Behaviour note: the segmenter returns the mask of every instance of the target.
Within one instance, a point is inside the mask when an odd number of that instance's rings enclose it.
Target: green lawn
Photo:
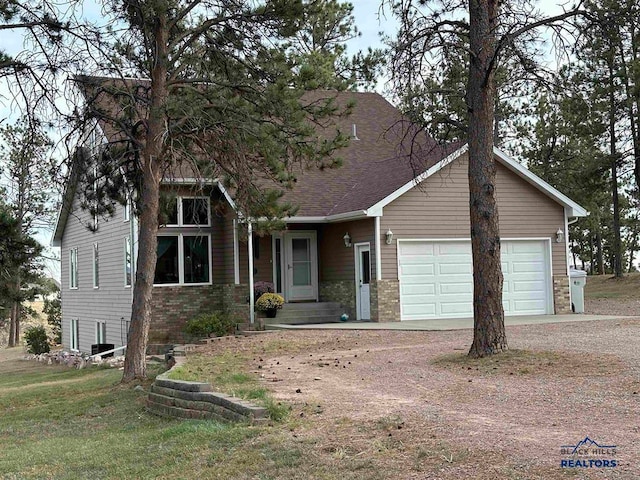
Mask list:
[[[145,393],[119,384],[121,372],[117,370],[90,368],[78,370],[55,366],[46,366],[25,360],[0,358],[0,479],[177,479],[210,478],[231,479],[254,478],[262,479],[289,478],[381,478],[371,462],[351,463],[347,466],[337,464],[332,455],[319,455],[314,451],[314,438],[297,439],[291,432],[301,423],[298,419],[289,419],[264,426],[222,424],[210,421],[188,421],[165,419],[148,414],[144,408]]]

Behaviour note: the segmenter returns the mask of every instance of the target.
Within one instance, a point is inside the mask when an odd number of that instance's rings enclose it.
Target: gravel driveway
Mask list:
[[[640,319],[508,327],[509,348],[534,352],[512,357],[499,357],[479,363],[469,363],[463,359],[472,339],[472,331],[416,332],[366,331],[293,331],[273,333],[245,341],[263,350],[252,364],[253,371],[262,377],[276,397],[293,405],[294,414],[306,419],[294,433],[347,460],[372,456],[396,474],[380,478],[485,479],[520,478],[601,478],[640,479]],[[606,469],[560,469],[562,445],[574,445],[587,436],[602,444],[616,444],[618,467]]]

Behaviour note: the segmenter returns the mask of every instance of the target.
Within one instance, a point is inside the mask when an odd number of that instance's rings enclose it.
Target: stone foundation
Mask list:
[[[381,322],[396,321],[400,321],[400,309],[399,284],[399,280],[372,280],[371,285],[371,312],[372,320]]]
[[[348,314],[350,318],[355,320],[356,316],[355,285],[354,281],[334,281],[330,282],[320,282],[319,287],[319,298],[320,302],[335,302],[340,304],[344,311]]]
[[[553,276],[553,290],[554,300],[555,314],[567,314],[572,313],[570,295],[570,287],[569,278],[566,276]]]

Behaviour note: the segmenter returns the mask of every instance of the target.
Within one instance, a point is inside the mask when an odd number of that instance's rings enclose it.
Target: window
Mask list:
[[[124,246],[124,267],[125,287],[130,287],[132,284],[132,251],[130,237],[128,236],[123,240],[125,241]]]
[[[78,251],[77,247],[70,250],[70,289],[78,289]]]
[[[182,225],[187,226],[205,226],[209,225],[209,199],[202,197],[200,198],[181,198],[182,214]]]
[[[98,227],[98,206],[99,202],[98,198],[99,192],[99,173],[97,163],[93,168],[93,194],[95,198],[93,205],[94,212],[93,219],[93,232],[97,231]]]
[[[79,319],[71,319],[70,324],[70,342],[69,346],[70,350],[79,350]]]
[[[96,322],[96,330],[95,343],[97,344],[101,344],[106,343],[106,322],[101,321],[97,321],[99,322]]]
[[[154,284],[158,285],[193,284],[206,284],[210,283],[211,256],[210,235],[194,235],[181,234],[177,235],[158,235],[157,260]]]
[[[179,197],[172,200],[168,208],[167,213],[166,226],[210,226],[210,203],[208,197]]]
[[[94,243],[93,246],[93,288],[99,288],[99,256],[98,243]]]

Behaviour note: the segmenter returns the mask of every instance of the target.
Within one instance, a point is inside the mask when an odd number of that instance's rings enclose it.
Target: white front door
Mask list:
[[[356,298],[357,320],[368,320],[371,318],[370,313],[370,282],[371,276],[370,245],[368,243],[354,245],[355,251],[356,283]]]
[[[284,234],[285,243],[286,287],[285,297],[287,301],[317,300],[317,249],[316,232],[301,232],[288,232]]]

